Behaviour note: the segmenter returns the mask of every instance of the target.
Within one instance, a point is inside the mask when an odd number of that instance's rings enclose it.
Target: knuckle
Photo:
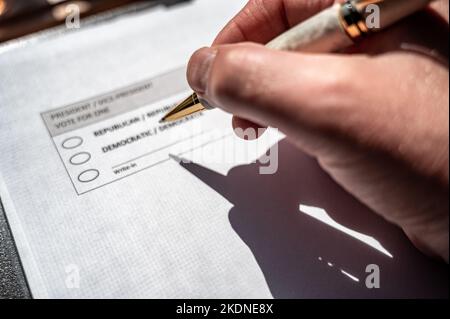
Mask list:
[[[329,75],[321,78],[321,82],[319,86],[324,94],[329,97],[336,101],[340,101],[347,93],[353,80],[353,72],[347,68],[339,68],[333,72],[329,73]]]
[[[361,110],[360,104],[364,101],[362,86],[367,85],[367,80],[362,76],[358,65],[354,67],[346,63],[339,64],[333,63],[328,66],[327,72],[322,71],[312,75],[301,90],[305,97],[305,102],[301,108],[301,115],[303,119],[310,126],[323,131],[346,134],[348,129],[358,123],[354,123],[361,114],[356,110]]]
[[[330,111],[339,111],[335,108],[344,109],[347,107],[352,107],[355,102],[360,98],[361,91],[359,87],[362,85],[366,85],[367,80],[361,77],[358,66],[353,67],[346,64],[342,65],[336,65],[324,76],[319,79],[319,84],[317,87],[317,95],[322,97],[324,103],[323,107],[330,108]]]

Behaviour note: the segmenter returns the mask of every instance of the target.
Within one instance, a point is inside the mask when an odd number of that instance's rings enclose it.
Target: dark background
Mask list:
[[[65,16],[60,16],[65,12],[64,8],[69,5],[77,2],[81,8],[86,8],[85,11],[81,10],[81,16],[85,17],[97,14],[109,10],[115,9],[129,5],[141,5],[163,3],[169,5],[187,0],[149,0],[145,1],[141,0],[86,0],[82,1],[54,0],[0,0],[0,43],[10,40],[35,32],[59,25],[65,21]]]

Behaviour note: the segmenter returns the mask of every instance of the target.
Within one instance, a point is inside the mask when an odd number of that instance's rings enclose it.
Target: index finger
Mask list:
[[[219,34],[213,44],[214,45],[227,44],[241,42],[255,42],[265,44],[283,32],[333,4],[336,0],[250,0],[247,4],[224,28]]]

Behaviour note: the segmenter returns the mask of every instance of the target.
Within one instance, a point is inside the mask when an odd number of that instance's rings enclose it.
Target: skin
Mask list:
[[[299,52],[281,52],[268,49],[262,45],[286,30],[334,3],[330,0],[253,0],[220,32],[211,48],[200,49],[191,58],[188,69],[188,80],[192,88],[208,103],[234,114],[233,125],[240,128],[272,126],[279,129],[300,149],[317,158],[320,164],[339,184],[374,211],[401,228],[416,246],[425,253],[449,262],[449,199],[448,195],[449,177],[449,82],[448,59],[448,1],[437,1],[430,8],[405,20],[386,31],[378,33],[344,53],[336,54],[307,54]]]

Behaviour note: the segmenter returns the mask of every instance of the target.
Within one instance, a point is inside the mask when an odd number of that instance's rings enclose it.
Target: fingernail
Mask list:
[[[200,104],[204,106],[206,109],[210,110],[215,109],[215,107],[205,99],[201,97],[199,97]]]
[[[208,80],[213,62],[217,54],[217,50],[210,48],[203,48],[194,53],[190,60],[187,73],[188,81],[193,90],[201,94],[206,92],[207,88]]]

